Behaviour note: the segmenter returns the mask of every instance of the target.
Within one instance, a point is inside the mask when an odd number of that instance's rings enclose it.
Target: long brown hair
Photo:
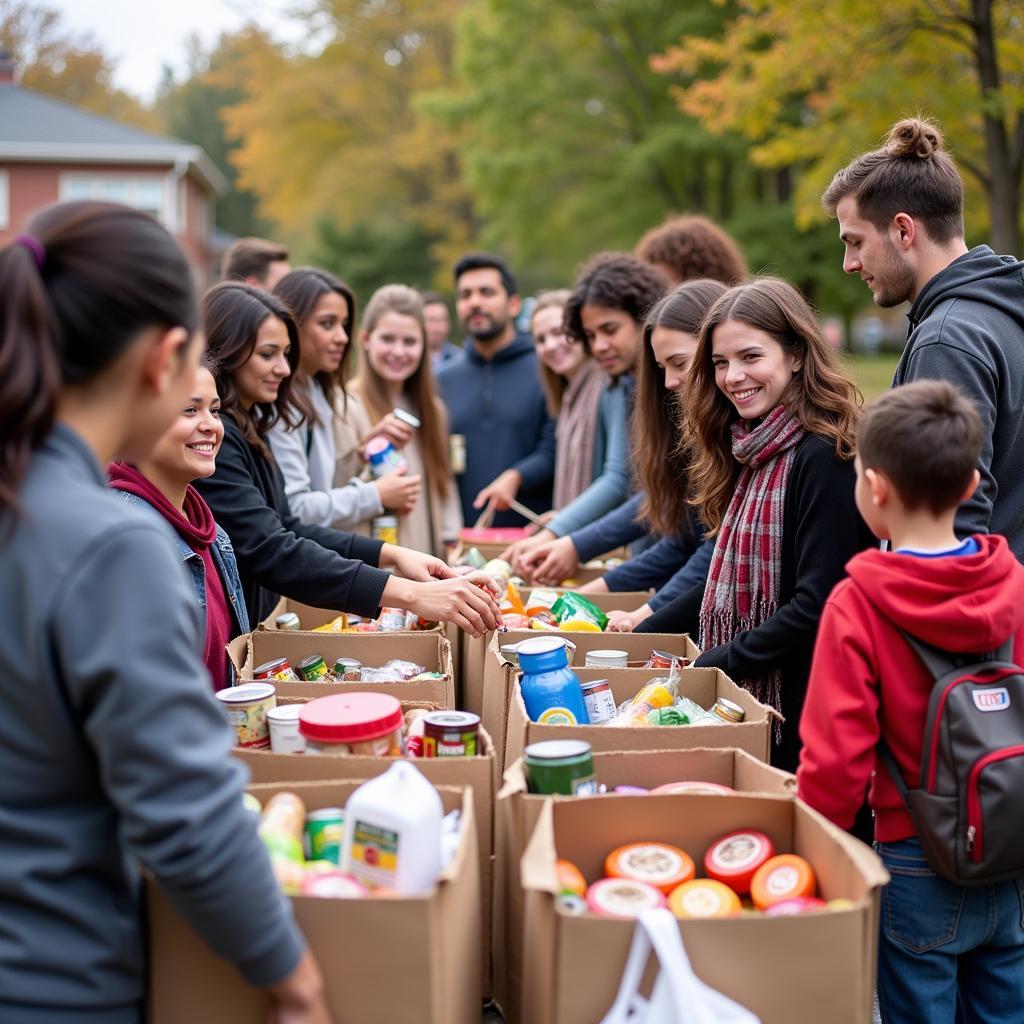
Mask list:
[[[270,449],[263,438],[279,419],[294,428],[301,419],[300,412],[290,402],[290,387],[299,362],[299,340],[297,327],[288,309],[271,293],[237,282],[224,282],[208,290],[201,301],[202,319],[209,351],[217,363],[216,380],[223,413],[229,415],[237,424],[246,440],[268,461],[273,461]],[[272,315],[284,323],[289,337],[290,349],[287,356],[292,375],[281,381],[277,397],[273,403],[255,403],[249,411],[242,404],[234,376],[254,354],[259,327]]]
[[[689,477],[693,493],[692,500],[711,536],[717,533],[730,500],[741,467],[732,455],[731,424],[740,417],[716,383],[713,361],[713,335],[717,326],[727,321],[737,321],[770,334],[785,350],[801,360],[801,366],[785,389],[781,402],[807,431],[833,443],[838,457],[848,461],[855,455],[857,418],[863,401],[860,392],[841,367],[812,308],[795,287],[780,278],[764,277],[728,290],[708,312],[700,332],[697,350],[690,368],[683,419],[681,453],[690,457]]]
[[[150,216],[124,206],[106,202],[80,201],[57,204],[32,217],[24,233],[0,253],[0,513],[18,510],[18,491],[34,450],[42,444],[53,427],[61,387],[95,380],[150,328],[185,328],[191,336],[197,321],[196,297],[186,257],[171,235]]]
[[[370,335],[386,313],[392,312],[413,318],[418,324],[423,342],[421,359],[414,372],[403,384],[403,390],[421,423],[418,433],[418,442],[430,485],[440,498],[447,497],[451,484],[447,438],[442,427],[444,411],[435,389],[426,339],[422,295],[406,285],[392,284],[378,289],[371,298],[362,319],[360,334],[361,341]],[[355,384],[373,422],[380,422],[391,410],[386,381],[375,370],[364,351]]]
[[[569,382],[561,375],[548,368],[538,354],[538,362],[542,384],[544,388],[548,411],[553,419],[560,414],[563,397]],[[538,295],[530,315],[530,327],[532,335],[536,315],[542,310],[552,308],[564,309],[571,293],[568,289],[557,289],[543,292]],[[575,340],[566,336],[570,344],[579,344]]]
[[[344,401],[346,376],[352,350],[355,346],[354,327],[356,316],[356,300],[353,290],[342,281],[325,270],[309,266],[293,269],[274,286],[273,293],[290,309],[300,333],[322,296],[333,291],[346,301],[348,313],[342,325],[349,340],[345,354],[335,375],[321,370],[313,377],[320,387],[329,405],[333,408],[339,391]],[[312,426],[319,425],[319,418],[311,406],[301,398],[302,389],[296,388],[292,403],[300,408],[304,419]],[[306,376],[300,367],[296,374],[300,382]]]
[[[686,500],[688,488],[686,462],[677,453],[680,437],[678,396],[664,386],[664,372],[658,366],[651,343],[654,330],[658,327],[697,336],[706,313],[728,289],[720,281],[706,279],[690,281],[679,286],[661,300],[651,311],[644,325],[642,349],[638,362],[637,378],[630,420],[631,445],[638,486],[645,494],[637,517],[647,520],[655,532],[671,536],[679,532],[681,504]]]

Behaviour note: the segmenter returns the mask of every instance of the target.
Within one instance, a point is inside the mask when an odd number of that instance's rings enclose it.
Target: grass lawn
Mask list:
[[[890,388],[893,375],[899,358],[898,354],[886,354],[874,356],[863,356],[844,354],[842,358],[845,365],[864,394],[865,401],[869,401]]]

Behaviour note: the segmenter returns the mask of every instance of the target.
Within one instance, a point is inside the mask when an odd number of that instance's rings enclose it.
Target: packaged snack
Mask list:
[[[342,614],[336,617],[329,622],[314,628],[313,632],[334,633],[340,633],[346,631],[350,624],[349,616]]]
[[[608,622],[607,615],[591,601],[583,595],[572,593],[562,593],[550,609],[560,623],[564,624],[568,622],[590,622],[596,627],[594,631],[601,632],[606,629]]]
[[[527,613],[516,585],[510,581],[506,584],[504,594],[499,603],[499,609],[503,616],[506,614],[517,615],[527,615]]]
[[[724,723],[722,719],[703,708],[693,700],[684,696],[678,696],[675,701],[675,707],[686,715],[689,719],[691,724],[699,725],[710,724],[720,725]]]
[[[685,851],[666,843],[650,842],[628,844],[617,848],[608,855],[605,862],[605,874],[611,878],[625,878],[646,883],[667,894],[679,885],[693,878],[695,873],[694,862]]]
[[[677,918],[683,919],[696,918],[717,918],[733,916],[741,910],[741,903],[739,897],[732,889],[720,882],[709,879],[694,879],[680,885],[670,893],[668,901],[669,908]]]
[[[750,892],[751,882],[757,871],[776,854],[774,845],[769,837],[760,831],[747,829],[730,832],[716,840],[705,853],[704,866],[707,876],[728,886],[739,895],[745,895]]]
[[[830,906],[824,901],[815,897],[795,897],[777,902],[766,908],[764,912],[766,916],[772,917],[779,916],[791,916],[826,909]]]
[[[803,858],[794,854],[782,854],[767,860],[755,873],[750,884],[751,897],[755,906],[764,909],[780,902],[798,897],[809,897],[814,895],[816,884],[814,873],[809,863]]]
[[[655,708],[648,712],[648,722],[654,726],[674,726],[691,724],[689,718],[685,713],[675,706]]]
[[[532,590],[526,603],[526,615],[533,617],[543,612],[548,615],[552,615],[552,620],[557,621],[551,611],[554,605],[558,600],[559,594],[555,590],[539,588]]]
[[[561,892],[573,894],[581,897],[585,895],[587,887],[585,879],[577,866],[569,860],[559,859],[556,863],[556,871]]]
[[[594,883],[588,888],[586,896],[587,908],[592,912],[601,916],[619,918],[635,918],[646,910],[666,907],[666,897],[660,890],[644,882],[626,878],[605,878]]]
[[[665,708],[674,704],[677,697],[677,684],[672,678],[661,678],[650,681],[633,697],[632,702],[635,705],[646,703],[653,708]]]

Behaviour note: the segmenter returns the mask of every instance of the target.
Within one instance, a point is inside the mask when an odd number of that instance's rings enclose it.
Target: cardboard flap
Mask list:
[[[553,800],[546,800],[541,810],[538,820],[520,863],[522,884],[524,889],[558,894],[558,881],[554,866],[557,855],[555,849],[553,810]]]
[[[505,769],[503,777],[504,782],[497,795],[497,799],[503,799],[528,790],[522,760],[521,758]]]

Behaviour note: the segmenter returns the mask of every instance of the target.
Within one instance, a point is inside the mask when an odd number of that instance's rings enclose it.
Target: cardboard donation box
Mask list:
[[[635,922],[598,916],[589,911],[574,917],[557,906],[556,858],[565,858],[576,864],[589,884],[603,877],[606,854],[629,842],[664,842],[683,849],[694,861],[701,876],[704,853],[717,838],[737,829],[755,829],[768,835],[778,853],[795,853],[811,863],[821,899],[851,901],[844,909],[832,908],[791,916],[748,915],[679,921],[681,936],[695,973],[702,981],[751,1010],[766,1024],[825,1022],[829,1024],[866,1024],[872,1013],[880,888],[889,876],[873,852],[793,797],[771,796],[679,794],[675,795],[619,796],[547,801],[542,808],[521,865],[525,897],[523,1019],[531,1024],[594,1024],[612,1005],[622,976]]]
[[[540,636],[558,636],[566,638],[577,646],[572,668],[583,678],[581,667],[588,651],[612,648],[626,651],[630,662],[645,663],[653,650],[660,650],[693,660],[700,652],[686,634],[623,634],[526,630],[509,630],[492,634],[484,664],[481,717],[484,724],[501,750],[505,749],[504,740],[518,672],[499,655],[501,646]],[[617,670],[630,673],[627,678],[636,680],[636,691],[647,679],[663,673],[658,670]],[[609,678],[612,670],[603,670],[603,674],[589,678]]]
[[[489,994],[491,897],[493,876],[494,822],[494,796],[497,785],[497,760],[491,739],[482,728],[479,734],[480,755],[473,757],[416,758],[411,762],[435,786],[467,787],[473,800],[479,858],[479,870],[485,964],[484,976],[485,994]],[[374,778],[387,770],[397,758],[353,754],[337,756],[307,756],[303,754],[277,754],[264,750],[248,750],[236,748],[232,754],[249,768],[252,783],[286,783],[326,779],[363,780]],[[410,706],[403,704],[403,711]]]
[[[461,631],[461,670],[462,690],[460,707],[478,714],[482,714],[484,689],[484,668],[486,653],[495,634],[493,631],[476,639]],[[650,591],[631,591],[617,593],[586,595],[588,599],[604,612],[617,611],[631,612],[641,607],[652,596]],[[521,595],[524,601],[528,603],[532,588],[522,588]],[[569,592],[567,588],[547,588],[562,592]],[[628,634],[610,634],[617,638]],[[530,631],[533,636],[537,631]]]
[[[445,812],[462,809],[461,834],[456,854],[430,894],[412,897],[369,897],[362,899],[291,897],[296,919],[320,965],[335,1024],[364,1024],[369,1021],[386,1021],[392,1024],[478,1024],[480,1017],[480,915],[475,826],[472,800],[466,790],[446,787],[440,791]],[[148,1024],[253,1024],[264,1019],[268,1000],[261,992],[248,986],[230,965],[217,957],[181,918],[158,887],[147,882],[150,971],[147,1014]],[[309,810],[343,805],[360,782],[336,781],[250,787],[264,805],[277,791],[297,792]]]
[[[334,620],[341,612],[337,610],[331,610],[309,605],[287,598],[282,597],[272,611],[259,625],[260,629],[277,630],[275,618],[287,612],[294,612],[299,618],[301,631],[312,631]],[[452,647],[452,655],[455,678],[458,679],[461,629],[451,624],[442,624],[430,632],[437,631],[445,635]]]
[[[321,654],[331,670],[336,659],[344,657],[357,659],[367,668],[377,668],[394,659],[409,661],[421,666],[427,671],[442,673],[442,679],[379,683],[350,682],[336,683],[274,681],[279,696],[304,697],[308,698],[349,691],[356,687],[365,692],[389,692],[403,700],[418,700],[450,708],[455,707],[453,674],[450,646],[444,636],[434,631],[418,633],[338,634],[259,630],[229,643],[228,654],[233,659],[240,680],[252,680],[254,667],[284,656],[294,668],[297,662],[312,654]]]
[[[738,686],[717,668],[690,668],[680,672],[679,695],[690,698],[703,708],[710,708],[718,697],[723,697],[739,705],[746,712],[743,722],[712,724],[700,723],[643,727],[615,726],[606,724],[578,726],[542,724],[529,721],[517,678],[513,683],[507,723],[505,765],[510,765],[522,755],[526,746],[537,741],[557,739],[576,739],[588,741],[594,750],[626,750],[689,749],[700,747],[739,748],[767,763],[769,759],[772,722],[777,715],[773,709],[760,703],[746,690]],[[581,680],[607,679],[617,706],[634,695],[648,679],[659,675],[657,671],[574,669]]]
[[[521,759],[507,768],[495,808],[496,840],[495,903],[494,912],[494,993],[508,1024],[521,1021],[522,976],[523,894],[519,864],[546,801],[553,798],[528,793]],[[593,754],[596,781],[610,792],[617,786],[631,785],[651,789],[669,783],[693,780],[727,786],[739,793],[788,794],[795,789],[795,776],[767,765],[737,749],[697,749],[632,752],[597,752]],[[559,800],[572,799],[589,800],[595,797],[555,797]]]

